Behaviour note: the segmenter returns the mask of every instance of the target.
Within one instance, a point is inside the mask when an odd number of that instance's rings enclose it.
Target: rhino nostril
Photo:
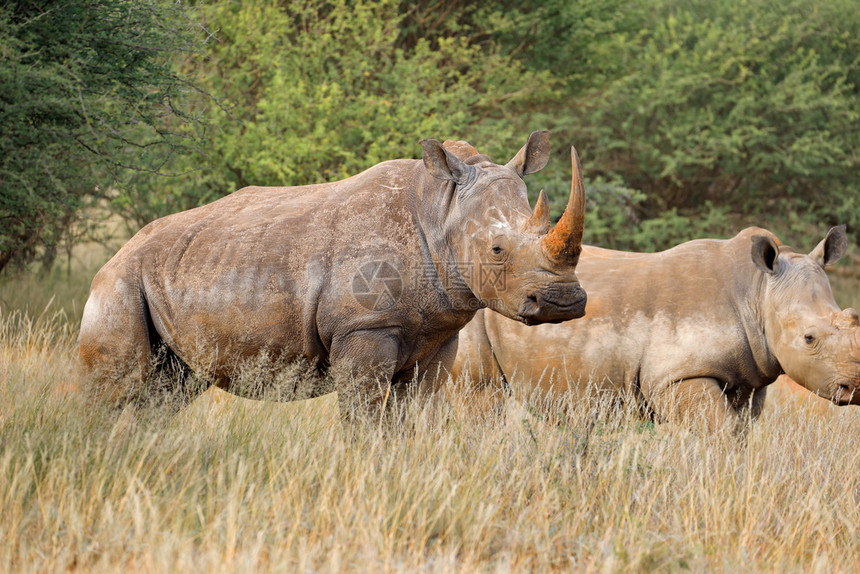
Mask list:
[[[532,295],[528,295],[530,296],[527,296],[527,300],[533,303],[537,304],[537,300],[536,296]]]

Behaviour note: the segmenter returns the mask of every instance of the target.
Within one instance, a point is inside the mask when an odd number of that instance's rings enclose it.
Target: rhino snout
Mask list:
[[[522,322],[529,325],[541,323],[555,323],[583,317],[585,313],[587,295],[579,284],[571,284],[555,286],[545,290],[535,292],[528,296],[521,306],[519,313]]]
[[[860,405],[860,380],[855,379],[853,382],[839,383],[834,397],[833,402],[840,406],[851,405]]]

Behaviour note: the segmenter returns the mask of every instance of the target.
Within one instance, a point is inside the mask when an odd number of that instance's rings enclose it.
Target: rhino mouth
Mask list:
[[[543,323],[558,323],[568,320],[584,317],[587,298],[581,288],[575,299],[556,300],[545,295],[535,294],[528,296],[522,305],[518,313],[520,321],[527,325],[533,325]]]
[[[847,384],[839,384],[832,400],[836,404],[840,406],[852,405],[860,405],[860,387]]]

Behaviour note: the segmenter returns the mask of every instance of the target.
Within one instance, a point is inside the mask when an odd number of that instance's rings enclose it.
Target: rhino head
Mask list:
[[[771,236],[753,236],[752,253],[754,263],[765,275],[767,284],[763,319],[769,346],[787,375],[811,391],[839,405],[860,404],[860,319],[854,308],[839,310],[823,267],[834,263],[844,255],[848,243],[844,226],[833,227],[815,249],[807,255],[797,253],[784,246],[778,246]]]
[[[585,312],[586,294],[574,273],[581,249],[585,207],[584,188],[578,156],[572,147],[573,181],[569,202],[562,217],[555,226],[551,225],[547,195],[541,191],[534,210],[530,208],[523,176],[541,170],[549,160],[549,131],[539,131],[531,134],[525,145],[507,165],[493,164],[486,155],[453,153],[436,140],[422,140],[424,166],[434,178],[451,182],[444,228],[459,274],[479,307],[488,307],[510,318],[529,324],[556,322],[582,317]],[[464,162],[457,156],[469,155]],[[471,153],[475,149],[463,144]]]

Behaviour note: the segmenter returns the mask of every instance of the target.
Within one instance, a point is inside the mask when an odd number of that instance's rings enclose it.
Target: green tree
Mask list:
[[[795,212],[820,219],[824,224],[848,223],[860,231],[858,214],[845,207],[856,204],[859,191],[855,175],[860,162],[860,14],[854,1],[840,0],[823,4],[809,0],[781,2],[688,0],[668,1],[640,0],[632,10],[641,18],[639,30],[621,29],[605,38],[596,51],[610,74],[571,95],[569,116],[586,147],[592,173],[621,175],[626,185],[646,193],[640,212],[645,219],[674,213],[705,214],[707,201],[737,214],[784,215]]]
[[[578,146],[587,173],[614,182],[594,185],[594,212],[588,224],[605,240],[607,225],[617,225],[612,242],[640,248],[664,247],[679,239],[705,233],[725,233],[746,222],[799,221],[788,226],[798,229],[844,223],[860,235],[860,190],[855,177],[860,159],[860,16],[855,0],[814,1],[702,0],[548,0],[538,3],[487,3],[479,17],[473,9],[470,21],[483,23],[500,50],[517,58],[527,69],[550,71],[558,98],[528,104],[530,116],[554,132],[559,154],[572,141]],[[546,186],[552,200],[563,201],[558,162],[534,178]],[[450,5],[447,0],[434,0],[437,6]],[[622,215],[627,225],[618,226]]]
[[[84,90],[93,99],[82,106],[73,97],[81,72],[65,77],[66,67],[28,49],[22,30],[35,26],[44,17],[5,18],[4,62],[9,78],[40,72],[60,76],[47,87],[6,93],[11,102],[39,107],[29,118],[78,117],[82,108],[98,120],[73,125],[104,127],[142,101],[163,106],[147,120],[122,123],[122,138],[113,127],[80,146],[80,136],[36,140],[34,146],[12,145],[22,165],[35,166],[53,156],[64,158],[67,174],[52,160],[50,173],[30,168],[30,188],[17,184],[14,209],[0,205],[0,216],[32,209],[37,233],[27,233],[17,220],[5,219],[26,232],[3,236],[39,239],[31,244],[16,238],[24,255],[51,245],[74,218],[82,196],[113,186],[112,207],[135,225],[218,198],[245,185],[292,185],[340,179],[389,158],[418,156],[417,140],[426,137],[467,139],[497,159],[505,159],[532,129],[552,129],[556,160],[529,180],[530,189],[546,188],[558,217],[566,199],[569,182],[568,146],[575,142],[590,177],[588,240],[615,247],[657,249],[701,234],[727,234],[743,223],[781,220],[794,231],[843,222],[860,232],[860,190],[854,181],[860,149],[860,17],[853,0],[764,2],[749,0],[549,0],[539,3],[438,0],[249,0],[217,0],[199,6],[200,28],[213,36],[201,55],[183,51],[183,36],[171,31],[191,24],[175,11],[138,28],[164,41],[146,62],[145,98],[125,97],[123,89]],[[176,97],[189,95],[166,58],[173,55],[177,66],[220,102],[165,98],[168,87]],[[170,154],[171,148],[192,133],[208,142],[189,155]],[[101,2],[155,15],[161,4]],[[143,170],[117,177],[119,166],[134,163]],[[152,169],[186,175],[171,179],[150,177]],[[179,114],[164,110],[165,101],[187,105]],[[25,171],[9,168],[0,175],[7,182]],[[68,30],[86,28],[91,20],[78,18]],[[39,66],[11,64],[23,58],[39,59]],[[206,115],[211,123],[204,126],[188,119]],[[67,115],[55,100],[76,111]]]
[[[38,256],[49,266],[60,243],[69,237],[87,199],[97,198],[128,171],[159,172],[173,152],[186,145],[189,132],[182,124],[194,120],[184,108],[186,99],[195,95],[194,88],[172,70],[172,57],[192,49],[191,23],[176,5],[158,0],[19,0],[0,4],[0,209],[0,271],[11,263],[25,264]],[[165,117],[173,117],[172,130],[165,129]]]
[[[384,160],[420,155],[419,140],[426,137],[468,139],[485,151],[505,161],[524,141],[533,126],[525,113],[528,103],[551,96],[549,73],[531,71],[493,46],[474,41],[462,23],[456,33],[444,28],[431,37],[407,38],[401,33],[409,18],[397,1],[296,0],[290,1],[254,0],[245,2],[222,1],[207,6],[203,13],[205,28],[216,33],[205,58],[190,62],[202,87],[223,101],[223,107],[213,110],[212,120],[218,126],[199,155],[176,162],[175,171],[203,168],[171,187],[138,186],[126,189],[114,204],[139,225],[159,215],[218,197],[246,185],[297,185],[345,178]],[[456,10],[449,19],[459,19]]]

